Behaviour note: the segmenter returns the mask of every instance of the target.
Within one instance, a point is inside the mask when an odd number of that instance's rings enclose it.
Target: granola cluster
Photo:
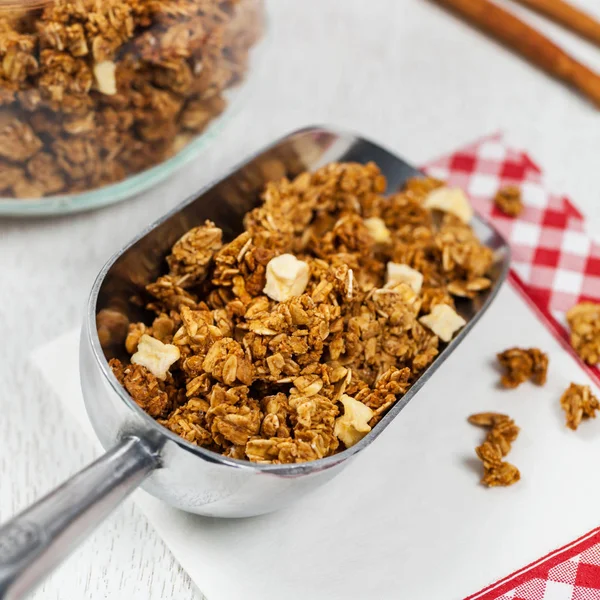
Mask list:
[[[487,428],[488,432],[484,443],[475,449],[477,456],[483,462],[484,473],[481,483],[489,487],[504,486],[509,486],[520,480],[520,473],[517,467],[503,460],[511,448],[511,444],[517,437],[519,430],[512,419],[503,414],[487,412],[472,415],[467,419],[471,424],[482,427]],[[544,385],[547,377],[548,356],[537,348],[523,349],[514,347],[497,354],[497,359],[505,371],[501,379],[501,384],[506,388],[515,388],[525,381],[530,379],[537,385]]]
[[[599,401],[592,393],[589,386],[571,383],[569,387],[563,394],[560,400],[561,406],[565,412],[566,418],[566,426],[573,430],[577,429],[582,420],[596,417],[596,412],[600,407]]]
[[[503,460],[510,450],[512,442],[518,437],[519,427],[506,415],[488,412],[471,415],[468,419],[469,423],[488,429],[485,441],[476,448],[476,452],[484,467],[484,473],[481,482],[488,487],[503,486],[509,486],[520,480],[520,471],[513,465]]]
[[[583,361],[590,365],[594,365],[600,362],[600,304],[592,302],[583,302],[570,309],[567,313],[567,320],[571,329],[571,345]]]
[[[494,202],[497,208],[506,215],[512,217],[518,217],[522,212],[524,208],[520,188],[513,186],[508,186],[499,190],[494,198]]]
[[[510,485],[520,479],[519,469],[501,460],[510,450],[510,444],[516,437],[519,430],[508,417],[495,413],[480,413],[467,418],[474,425],[490,428],[485,443],[476,448],[476,453],[483,463],[485,471],[482,483],[489,486]],[[505,372],[500,381],[505,388],[514,388],[529,379],[539,385],[544,385],[546,381],[548,362],[548,356],[537,348],[523,349],[515,347],[498,354],[497,357]],[[572,383],[560,398],[561,406],[565,412],[567,427],[575,431],[583,420],[594,418],[600,406],[598,399],[593,395],[589,386]],[[599,306],[591,303],[583,303],[570,310],[568,316],[575,337],[575,329],[579,328],[579,335],[584,336],[589,332],[589,327],[599,315],[595,312]],[[575,348],[586,347],[585,354],[589,356],[589,345],[576,346],[582,338],[576,338],[577,342],[571,340]]]
[[[262,23],[262,0],[49,0],[39,9],[4,11],[0,16],[0,195],[30,197],[79,192],[115,182],[161,162],[177,152],[226,108],[225,91],[240,81],[247,70],[249,48],[260,38]]]
[[[544,385],[546,381],[548,364],[548,356],[537,348],[523,349],[516,347],[505,350],[497,355],[498,361],[505,371],[501,378],[501,384],[506,388],[513,388],[517,387],[522,383],[530,379],[537,385]]]
[[[156,315],[152,322],[130,324],[125,344],[131,364],[111,360],[113,372],[135,401],[160,423],[192,443],[232,457],[262,463],[289,463],[320,459],[359,442],[418,377],[465,322],[455,309],[455,298],[466,301],[491,285],[486,276],[494,260],[491,250],[480,243],[470,227],[465,195],[431,179],[411,179],[404,190],[385,198],[386,181],[375,164],[330,164],[314,172],[267,183],[261,205],[244,216],[244,231],[228,243],[215,223],[207,222],[189,231],[175,244],[166,260],[167,272],[147,287],[147,308]]]

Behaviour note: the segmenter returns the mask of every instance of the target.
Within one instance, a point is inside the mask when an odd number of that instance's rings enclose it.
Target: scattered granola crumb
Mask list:
[[[567,320],[571,329],[571,335],[570,340],[572,346],[583,361],[590,365],[594,365],[600,362],[600,303],[586,302],[582,302],[571,308],[567,313]]]
[[[498,191],[494,199],[495,204],[505,215],[512,217],[516,217],[520,215],[524,208],[522,200],[520,187],[512,186],[507,186]]]
[[[506,350],[497,355],[498,361],[505,371],[501,378],[502,385],[507,388],[515,388],[525,381],[530,379],[538,385],[544,385],[546,381],[548,364],[548,356],[537,348],[525,349],[515,347]]]
[[[489,429],[484,443],[476,448],[476,454],[483,463],[484,473],[481,482],[488,487],[503,486],[509,486],[520,480],[520,472],[514,465],[502,460],[510,451],[512,442],[518,437],[519,427],[506,415],[498,413],[480,413],[469,416],[468,421],[472,424]]]
[[[489,462],[491,457],[498,457],[498,447],[486,442],[483,445],[477,448],[477,454],[484,464],[484,474],[482,478],[481,483],[489,487],[493,487],[502,486],[507,487],[519,481],[521,477],[519,469],[514,465],[506,461],[495,462]]]
[[[596,417],[596,411],[600,406],[598,399],[592,394],[589,386],[571,383],[569,387],[563,394],[560,401],[562,407],[566,414],[566,426],[573,430],[577,429],[582,420]]]
[[[541,386],[545,384],[547,379],[547,372],[549,360],[547,354],[536,348],[530,348],[529,353],[532,359],[533,363],[532,375],[531,378],[534,383]]]
[[[474,425],[481,427],[488,428],[492,428],[501,423],[511,420],[507,415],[501,413],[487,412],[484,413],[477,413],[472,415],[468,417],[468,422]]]

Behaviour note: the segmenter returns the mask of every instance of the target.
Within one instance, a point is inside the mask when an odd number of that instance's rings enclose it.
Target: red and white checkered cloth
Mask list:
[[[595,529],[572,543],[551,553],[545,557],[474,595],[470,596],[465,600],[600,600],[600,529]]]
[[[512,252],[511,282],[569,352],[576,356],[571,348],[565,314],[568,309],[580,301],[600,302],[600,245],[586,233],[584,217],[566,197],[551,194],[544,188],[541,170],[526,153],[510,148],[499,134],[475,143],[459,151],[430,163],[424,170],[430,175],[444,180],[451,186],[462,188],[467,192],[476,211],[494,225],[509,242]],[[465,600],[600,600],[600,532],[599,528],[470,597]],[[525,209],[518,218],[507,217],[494,206],[493,198],[498,189],[508,184],[521,187]],[[600,370],[597,365],[593,367],[580,363],[600,387]]]
[[[569,335],[565,312],[580,301],[600,302],[600,245],[586,233],[584,217],[568,198],[550,193],[544,188],[541,170],[526,153],[508,147],[499,134],[475,143],[450,155],[434,161],[424,168],[429,175],[448,181],[449,185],[464,189],[470,197],[476,211],[494,225],[509,242],[512,252],[511,282],[534,308],[568,351],[574,354],[569,342]],[[492,200],[498,189],[507,185],[516,185],[521,188],[525,209],[518,218],[508,217],[496,208]],[[600,386],[600,368],[581,364]]]

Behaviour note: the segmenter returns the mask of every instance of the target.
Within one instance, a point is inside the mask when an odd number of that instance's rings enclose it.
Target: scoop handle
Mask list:
[[[112,449],[50,493],[0,527],[0,600],[14,600],[22,597],[74,550],[76,546],[120,504],[152,471],[160,466],[159,456],[141,439],[136,437],[127,437]]]

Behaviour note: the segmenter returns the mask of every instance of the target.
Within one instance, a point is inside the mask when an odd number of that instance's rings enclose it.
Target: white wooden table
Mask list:
[[[0,521],[4,521],[94,458],[91,444],[44,385],[27,360],[31,349],[80,324],[87,291],[103,262],[142,227],[255,149],[288,131],[312,123],[328,123],[355,130],[382,142],[417,164],[488,133],[505,129],[516,143],[527,148],[542,165],[554,190],[568,192],[588,216],[591,230],[600,231],[600,113],[570,91],[552,81],[425,0],[274,0],[270,2],[272,43],[253,95],[221,136],[198,161],[148,194],[97,212],[49,220],[0,222],[0,411]],[[201,595],[142,516],[129,502],[121,508],[34,594],[35,599],[198,599]],[[546,23],[543,28],[600,70],[600,52]],[[600,15],[597,0],[578,0],[580,4]]]

